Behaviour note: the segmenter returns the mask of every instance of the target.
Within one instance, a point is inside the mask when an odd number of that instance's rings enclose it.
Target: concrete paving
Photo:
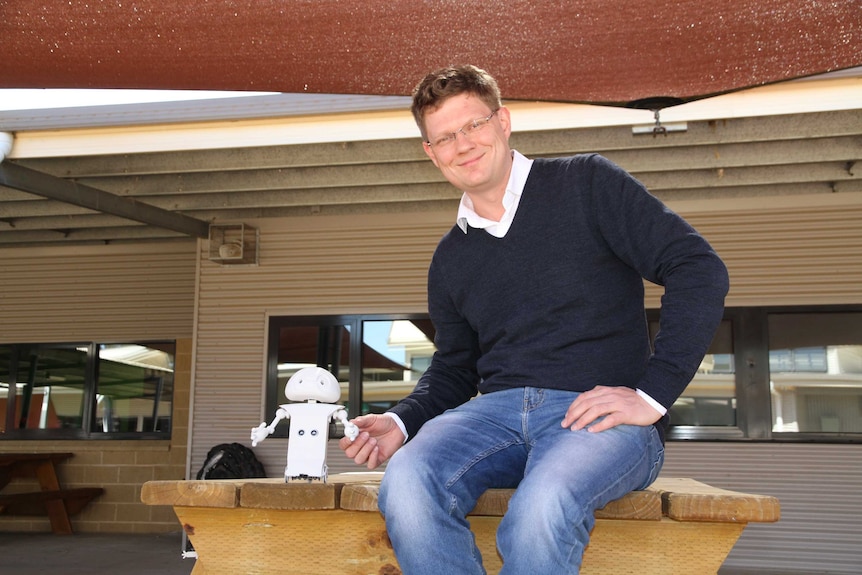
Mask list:
[[[0,532],[0,574],[14,575],[189,575],[194,567],[194,559],[182,559],[182,536],[180,532],[168,534],[89,534],[55,535],[48,533],[14,533]]]
[[[194,558],[182,558],[182,536],[180,532],[168,534],[78,534],[65,536],[46,533],[14,533],[0,532],[0,574],[7,575],[189,575],[194,567]],[[718,575],[828,575],[827,572],[808,573],[800,572],[787,573],[783,571],[735,569],[725,567],[720,569]]]

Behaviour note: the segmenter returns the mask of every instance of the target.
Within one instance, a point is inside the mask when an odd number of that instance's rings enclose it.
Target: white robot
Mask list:
[[[326,454],[330,421],[337,419],[344,423],[345,434],[352,442],[358,434],[358,427],[347,420],[347,413],[342,405],[335,404],[340,398],[341,392],[337,379],[328,371],[319,367],[310,367],[301,369],[290,377],[285,387],[285,395],[289,400],[302,403],[281,404],[273,421],[268,425],[264,422],[251,430],[251,438],[253,447],[274,432],[277,425],[282,419],[290,418],[285,482],[301,480],[308,481],[316,480],[326,481],[327,475]]]

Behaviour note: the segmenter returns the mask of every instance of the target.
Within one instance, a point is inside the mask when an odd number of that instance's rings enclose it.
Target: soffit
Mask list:
[[[14,164],[125,199],[207,223],[246,222],[259,218],[337,214],[390,213],[455,207],[460,194],[440,176],[413,137],[363,141],[257,146],[237,148],[17,159]],[[761,198],[862,193],[862,109],[813,113],[688,122],[684,132],[635,136],[630,126],[616,126],[518,132],[512,135],[512,146],[529,156],[549,156],[598,151],[629,170],[668,203]],[[151,223],[147,224],[0,186],[0,247],[175,240],[189,235]]]

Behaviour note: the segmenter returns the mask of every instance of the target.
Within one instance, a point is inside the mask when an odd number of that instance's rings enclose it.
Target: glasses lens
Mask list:
[[[439,148],[447,147],[456,141],[458,132],[460,132],[466,136],[479,131],[490,122],[491,118],[498,112],[496,110],[489,115],[489,116],[472,120],[463,126],[457,132],[453,132],[440,137],[429,143],[430,143],[432,147]]]
[[[456,137],[456,133],[452,133],[445,135],[438,138],[432,142],[432,146],[438,148],[442,148],[447,146],[451,144],[455,141]]]

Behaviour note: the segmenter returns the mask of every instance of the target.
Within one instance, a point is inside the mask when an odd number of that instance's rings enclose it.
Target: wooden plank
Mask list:
[[[596,518],[608,518],[651,520],[660,520],[662,515],[662,502],[660,493],[652,491],[637,491],[629,494],[620,499],[610,503],[602,509],[596,511]],[[378,485],[346,485],[341,494],[341,509],[365,511],[377,511]],[[515,489],[493,489],[487,491],[480,497],[470,515],[475,516],[493,516],[500,517],[504,515],[508,508],[508,502]]]
[[[508,503],[510,498],[514,493],[515,489],[491,489],[481,495],[470,515],[485,516],[501,516],[505,514],[508,508]]]
[[[276,483],[248,482],[240,485],[240,507],[250,508],[296,510],[329,510],[337,508],[339,495],[343,484],[337,483],[287,483],[280,481]]]
[[[142,502],[149,505],[164,505],[198,507],[216,507],[233,508],[239,506],[239,489],[241,482],[230,480],[197,480],[183,481],[165,480],[163,481],[150,481],[145,483],[142,488],[141,497]]]
[[[663,478],[648,489],[660,492],[663,504],[663,512],[667,517],[680,521],[708,521],[745,523],[750,522],[777,522],[780,517],[780,506],[777,497],[743,493],[720,489],[688,478]]]
[[[624,573],[636,573],[640,575],[715,575],[744,528],[745,524],[701,523],[683,523],[665,519],[658,521],[648,521],[617,519],[598,519],[591,535],[591,540],[585,552],[580,575],[618,575]],[[470,526],[483,559],[483,564],[488,573],[496,573],[502,568],[502,560],[496,550],[496,530],[499,524],[499,518],[488,516],[475,516],[470,518]]]
[[[591,540],[585,552],[580,575],[617,575],[623,573],[666,575],[715,575],[745,527],[743,523],[679,522],[665,518],[660,521],[598,520],[591,535]]]
[[[374,512],[378,512],[378,495],[379,485],[353,484],[343,486],[340,501],[340,508],[346,510],[353,511]]]
[[[61,497],[45,499],[44,504],[53,532],[57,534],[70,534],[73,532],[65,500]],[[60,486],[59,479],[56,472],[55,465],[55,459],[51,457],[46,457],[35,462],[35,474],[43,491],[60,491]]]
[[[608,503],[605,507],[596,511],[594,516],[598,519],[626,519],[659,521],[662,517],[662,502],[660,494],[650,491],[634,491],[619,499]]]
[[[0,494],[0,514],[28,516],[43,516],[49,514],[49,503],[57,501],[64,502],[64,513],[68,515],[74,515],[78,513],[91,501],[103,493],[104,489],[96,487],[86,487],[48,491],[42,491],[10,494],[6,495]]]
[[[343,575],[398,574],[397,565],[381,516],[375,513],[318,510],[304,511],[240,508],[233,509],[176,507],[175,511],[198,554],[194,575],[235,575],[239,573],[254,573],[258,575],[316,575],[327,573]]]
[[[379,485],[383,477],[383,472],[350,472],[344,473],[330,475],[328,479],[329,483],[354,484],[362,484]]]
[[[178,507],[175,511],[199,554],[193,575],[232,575],[243,572],[253,572],[262,575],[316,575],[323,572],[356,575],[371,573],[400,574],[381,515],[375,513],[344,511],[294,511],[240,508],[232,509]],[[581,575],[618,575],[622,573],[637,573],[641,575],[715,575],[744,528],[743,523],[679,522],[664,518],[660,521],[643,521],[619,519],[597,520],[581,569]],[[500,517],[472,516],[470,522],[487,571],[491,573],[499,571],[503,562],[496,551],[495,536]]]
[[[33,461],[37,462],[47,460],[55,462],[60,462],[72,457],[74,453],[66,452],[46,452],[44,453],[0,453],[0,467],[16,464],[29,462]]]
[[[0,453],[0,490],[14,478],[39,478],[39,467],[46,462],[53,464],[61,462],[74,456],[72,453],[64,452],[50,452],[46,453]]]
[[[286,483],[282,480],[250,480],[242,484],[240,494],[240,503],[241,507],[296,510],[305,509],[333,509],[338,508],[351,509],[355,506],[362,506],[361,497],[369,498],[362,509],[358,510],[376,511],[377,489],[383,476],[383,472],[357,472],[330,475],[326,483],[310,483],[296,482]],[[345,490],[347,493],[348,507],[344,507]]]
[[[0,465],[4,470],[2,474],[2,485],[5,486],[11,478],[17,477],[22,478],[35,477],[38,481],[43,492],[58,492],[61,488],[54,464],[72,457],[72,453],[50,453],[22,453],[0,455]],[[41,500],[40,507],[49,518],[53,533],[60,534],[72,534],[72,528],[65,502],[62,497],[49,497]]]

